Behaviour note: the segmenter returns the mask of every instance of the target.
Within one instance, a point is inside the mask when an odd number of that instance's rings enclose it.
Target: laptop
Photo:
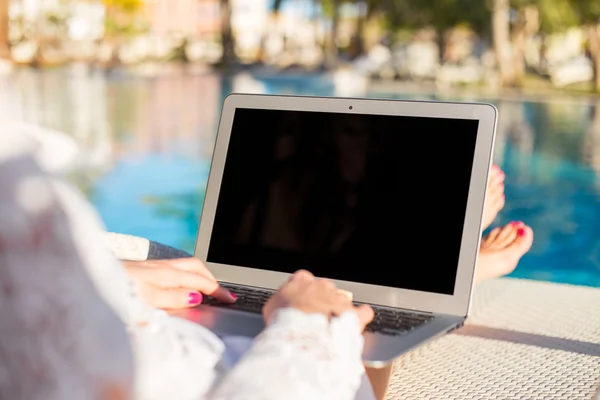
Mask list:
[[[190,318],[218,334],[254,337],[264,329],[261,306],[296,270],[307,269],[317,277],[330,279],[342,290],[352,293],[353,302],[372,305],[376,318],[365,328],[364,364],[382,368],[407,351],[462,326],[469,311],[481,233],[482,215],[495,135],[497,112],[493,105],[456,103],[232,94],[225,99],[220,120],[195,251],[220,282],[239,297],[235,305],[223,305],[208,296]]]

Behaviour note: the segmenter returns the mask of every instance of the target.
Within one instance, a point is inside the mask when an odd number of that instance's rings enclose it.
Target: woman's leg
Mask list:
[[[522,222],[514,222],[505,226],[494,229],[483,240],[480,249],[479,258],[476,271],[476,284],[485,280],[509,274],[514,270],[522,256],[531,248],[533,240],[533,230]],[[384,400],[390,381],[393,365],[383,368],[374,368],[364,367],[371,384],[376,400]]]
[[[366,374],[371,384],[376,400],[385,400],[387,392],[390,382],[391,376],[393,369],[393,364],[389,364],[391,365],[381,368],[377,368],[365,367]]]
[[[492,223],[505,204],[504,185],[504,173],[498,166],[494,165],[491,170],[487,188],[487,193],[482,222],[482,230],[487,229]]]
[[[476,271],[475,282],[477,284],[485,280],[506,275],[512,272],[516,267],[521,257],[527,253],[532,246],[533,238],[533,230],[522,222],[513,222],[503,227],[496,228],[482,239]]]

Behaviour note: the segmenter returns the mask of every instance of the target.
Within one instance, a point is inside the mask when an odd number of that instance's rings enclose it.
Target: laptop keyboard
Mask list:
[[[416,313],[403,310],[398,310],[374,306],[373,308],[375,315],[373,321],[367,325],[365,331],[394,336],[400,336],[409,332],[417,327],[429,322],[435,317],[433,315]],[[236,294],[238,298],[235,304],[229,304],[223,303],[209,296],[205,296],[202,303],[213,306],[223,307],[255,313],[261,313],[263,306],[274,292],[269,290],[245,287],[221,283],[222,286]]]

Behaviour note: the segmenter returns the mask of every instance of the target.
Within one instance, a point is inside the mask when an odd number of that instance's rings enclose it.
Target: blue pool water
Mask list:
[[[143,236],[189,251],[193,248],[207,177],[217,120],[223,98],[231,91],[250,91],[268,93],[331,95],[333,89],[329,80],[317,77],[297,79],[225,80],[216,75],[182,75],[157,78],[107,77],[100,75],[73,75],[63,70],[39,73],[22,71],[8,83],[0,81],[1,92],[20,100],[19,112],[25,120],[55,128],[76,137],[85,153],[69,177],[95,204],[109,230]],[[600,102],[578,99],[551,99],[541,102],[476,98],[439,98],[443,100],[482,100],[494,103],[500,109],[500,120],[494,161],[505,170],[507,205],[498,217],[497,225],[521,219],[535,230],[535,243],[512,276],[600,287],[600,116],[595,116],[595,110],[600,111]],[[436,99],[433,95],[398,94],[395,98]],[[440,187],[440,200],[449,195]],[[371,97],[391,97],[383,94],[370,93]],[[431,176],[432,182],[439,181],[441,177]],[[441,221],[435,229],[444,229]]]

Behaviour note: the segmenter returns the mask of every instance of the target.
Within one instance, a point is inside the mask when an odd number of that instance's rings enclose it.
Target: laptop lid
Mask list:
[[[276,289],[297,269],[307,269],[317,276],[332,279],[342,289],[352,291],[355,301],[429,312],[466,316],[468,312],[479,245],[485,192],[491,161],[497,111],[492,105],[380,100],[248,95],[229,95],[223,106],[194,255],[203,260],[219,281]]]

